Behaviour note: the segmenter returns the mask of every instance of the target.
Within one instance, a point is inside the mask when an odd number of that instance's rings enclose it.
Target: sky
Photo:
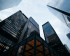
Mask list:
[[[40,30],[40,34],[43,39],[44,39],[43,30],[42,29],[42,25],[48,21],[49,21],[51,25],[52,25],[59,37],[63,44],[66,44],[70,50],[70,41],[66,35],[66,34],[70,32],[70,29],[62,22],[52,13],[50,11],[47,6],[47,5],[49,1],[50,0],[22,0],[18,6],[10,8],[0,11],[0,19],[4,20],[5,19],[16,12],[20,10],[25,14],[28,18],[31,17],[39,24]]]
[[[67,0],[53,0],[53,1],[52,0],[50,1],[49,5],[52,5],[54,7],[62,10],[67,12],[70,13],[70,6],[69,5],[70,5],[70,0],[67,1]],[[54,2],[54,1],[56,1]]]
[[[1,10],[5,9],[10,8],[17,5],[22,1],[20,0],[13,0],[15,1],[11,0],[5,0],[7,1],[3,0],[0,0],[0,10]],[[16,3],[15,4],[15,2],[16,2]]]

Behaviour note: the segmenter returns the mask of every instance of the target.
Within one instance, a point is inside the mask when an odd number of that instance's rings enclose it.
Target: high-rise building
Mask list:
[[[24,25],[26,22],[28,18],[20,11],[17,12],[6,19],[1,22],[2,23],[1,28],[2,29],[7,32],[15,38],[18,39],[17,36],[18,33],[22,26],[24,26]]]
[[[20,41],[23,39],[24,39],[30,36],[31,32],[36,31],[39,33],[40,33],[39,28],[39,26],[35,20],[31,17],[28,19],[23,31],[22,32],[21,36],[20,37],[21,40]]]
[[[21,11],[19,11],[17,12],[6,19],[0,22],[0,53],[6,51],[6,49],[8,49],[14,45],[17,44],[20,38],[21,37],[19,37],[22,32],[23,29],[28,19]]]
[[[62,55],[60,56],[68,56],[69,55],[68,51],[62,43],[55,31],[49,22],[45,23],[43,26],[43,30],[45,38],[45,40],[48,44],[50,46],[56,51],[60,54]]]
[[[24,40],[25,41],[19,42],[21,43],[16,46],[11,50],[7,51],[7,52],[2,54],[2,56],[59,56],[59,54],[53,50],[50,46],[48,46],[46,42],[41,38],[39,33],[35,31],[31,32],[30,36]]]
[[[51,2],[49,2],[48,6],[50,7],[48,7],[51,12],[55,15],[63,22],[70,28],[70,5],[69,7],[70,1],[64,0],[59,1],[61,0],[51,0]],[[53,1],[53,2],[52,3],[52,1]]]
[[[57,17],[59,18],[57,19],[59,19],[70,29],[70,8],[69,3],[70,5],[70,1],[64,0],[59,1],[61,0],[53,0],[53,3],[52,0],[51,1],[51,3],[50,1],[48,5],[47,5],[49,10]],[[66,35],[68,38],[69,41],[70,39],[70,30],[69,31]]]
[[[22,0],[13,0],[15,1],[11,0],[5,0],[7,1],[3,0],[0,0],[0,10],[2,10],[13,7],[13,6],[17,6],[21,1]]]

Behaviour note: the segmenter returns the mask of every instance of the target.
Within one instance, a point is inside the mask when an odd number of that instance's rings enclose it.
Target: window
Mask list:
[[[50,23],[45,23],[47,24],[43,25],[43,30],[46,37],[48,37],[55,33],[55,30],[54,32],[53,28]]]

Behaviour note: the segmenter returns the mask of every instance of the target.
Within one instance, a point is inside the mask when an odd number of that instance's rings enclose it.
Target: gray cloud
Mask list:
[[[15,1],[11,0],[0,0],[0,10],[1,10],[5,9],[10,8],[19,4],[21,0],[13,0]]]

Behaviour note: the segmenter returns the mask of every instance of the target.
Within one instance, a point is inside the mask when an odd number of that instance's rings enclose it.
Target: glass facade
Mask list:
[[[47,43],[53,42],[55,39],[59,39],[58,38],[56,35],[56,34],[54,30],[49,22],[48,22],[43,25],[43,29],[45,40]],[[53,39],[52,37],[53,35]]]
[[[9,48],[15,45],[15,41],[12,39],[11,40],[7,37],[11,37],[11,38],[13,37],[5,32],[1,31],[1,28],[0,30],[0,54],[7,51]]]
[[[28,27],[29,31],[28,29],[28,34],[29,36],[32,31],[38,31],[36,32],[40,33],[39,28],[39,26],[35,20],[31,17],[30,16],[28,23]]]
[[[48,44],[50,46],[56,51],[62,55],[60,56],[64,56],[69,55],[68,51],[64,46],[61,41],[52,27],[49,22],[45,23],[43,26],[43,30],[45,38],[45,40]]]
[[[39,32],[39,26],[37,22],[31,17],[29,18],[30,22],[32,22],[34,25],[38,30]]]
[[[45,33],[44,35],[47,36],[44,38],[46,38],[55,33],[55,32],[49,22],[47,22],[43,27],[43,29]]]
[[[51,3],[50,1],[48,5],[52,7],[54,7],[52,8],[50,8],[48,7],[51,12],[55,15],[64,23],[70,28],[70,16],[69,17],[70,14],[70,5],[69,7],[70,1],[64,0],[58,1],[60,0],[54,0],[52,3],[52,0],[51,1]],[[65,15],[64,13],[60,12],[57,10],[55,10],[58,9],[65,12],[69,14],[69,15]],[[55,9],[53,9],[53,8],[57,8]]]
[[[1,35],[0,36],[0,42],[5,43],[9,46],[13,45],[12,44],[12,41]]]
[[[67,0],[61,0],[60,2],[59,0],[53,0],[53,3],[52,0],[51,0],[51,2],[47,5],[51,7],[48,7],[49,10],[51,11],[55,16],[58,17],[58,19],[60,19],[70,29],[70,7],[69,4],[70,4],[70,1],[67,1]],[[66,37],[69,37],[67,38],[68,40],[65,41],[66,42],[66,41],[70,41],[70,39],[69,39],[70,38],[69,36],[69,33],[64,34],[66,35]],[[69,42],[65,43],[68,44]],[[62,13],[61,11],[63,11]],[[69,30],[68,32],[70,32]],[[63,13],[63,12],[65,12]],[[64,41],[64,40],[63,41]],[[69,46],[69,45],[68,46]]]
[[[7,56],[11,56],[9,55],[14,56],[59,56],[59,54],[52,49],[52,48],[48,46],[46,42],[41,38],[38,32],[34,31],[33,31],[28,38],[27,38],[19,44],[13,48],[13,49],[8,51],[5,53],[3,53],[3,55]],[[9,51],[10,51],[10,52],[9,53]]]
[[[4,23],[1,27],[3,30],[7,32],[15,38],[19,39],[16,37],[18,33],[22,26],[23,25],[26,23],[27,19],[28,18],[24,15],[23,15],[21,11],[18,11],[18,12],[9,17],[3,21]]]
[[[39,26],[35,20],[31,17],[30,17],[27,22],[25,26],[23,31],[22,32],[21,37],[20,35],[21,40],[23,38],[24,39],[28,37],[29,37],[30,33],[33,31],[38,31],[36,32],[40,33],[39,28]]]
[[[20,38],[20,36],[24,27],[26,22],[27,22],[28,18],[20,11],[17,12],[6,19],[0,22],[0,54],[6,51],[12,47],[16,44],[17,44]]]

